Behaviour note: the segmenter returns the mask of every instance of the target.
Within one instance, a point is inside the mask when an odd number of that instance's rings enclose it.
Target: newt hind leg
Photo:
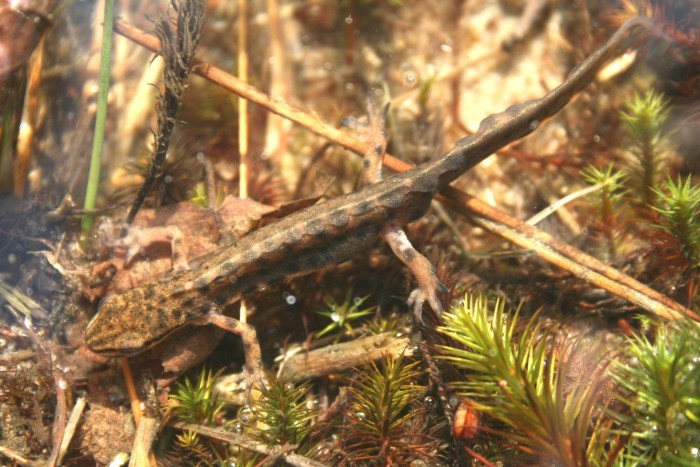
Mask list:
[[[395,255],[410,269],[418,284],[417,288],[409,295],[408,304],[412,306],[417,320],[422,323],[422,309],[425,302],[429,304],[433,311],[440,315],[444,309],[437,295],[448,291],[436,276],[435,269],[427,258],[416,250],[409,241],[402,227],[395,224],[387,224],[380,234],[390,246]]]

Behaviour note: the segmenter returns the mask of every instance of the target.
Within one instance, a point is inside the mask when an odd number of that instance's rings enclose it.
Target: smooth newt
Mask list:
[[[442,309],[436,294],[442,289],[429,262],[409,244],[400,227],[416,220],[426,213],[434,196],[459,176],[502,147],[536,130],[539,124],[562,109],[572,97],[589,83],[606,60],[624,48],[627,31],[638,25],[656,29],[647,18],[635,18],[624,24],[606,43],[572,71],[561,85],[542,97],[516,105],[483,120],[475,134],[459,141],[447,154],[405,172],[381,180],[380,170],[385,141],[378,137],[369,141],[365,164],[365,180],[370,183],[358,191],[307,208],[249,234],[233,245],[212,254],[195,269],[179,271],[121,294],[108,296],[100,303],[98,311],[87,327],[85,341],[93,351],[110,355],[132,355],[148,349],[176,330],[188,324],[214,324],[242,336],[246,351],[246,368],[250,375],[261,372],[260,353],[253,328],[218,312],[222,307],[257,289],[346,260],[364,251],[380,234],[388,241],[394,251],[413,271],[420,287],[411,296],[418,314],[425,300],[436,312]]]

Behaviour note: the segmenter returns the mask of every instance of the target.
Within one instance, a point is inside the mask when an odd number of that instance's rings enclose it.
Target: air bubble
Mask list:
[[[533,120],[530,124],[529,126],[532,131],[536,130],[539,126],[540,125],[540,121],[538,120]]]
[[[413,71],[409,71],[404,74],[404,80],[407,86],[408,85],[414,85],[417,81],[417,74]]]
[[[352,16],[347,16],[345,19],[345,23],[348,24],[352,24],[353,22]]]
[[[287,294],[284,299],[288,306],[289,305],[293,305],[297,302],[297,298],[293,295],[291,294]]]

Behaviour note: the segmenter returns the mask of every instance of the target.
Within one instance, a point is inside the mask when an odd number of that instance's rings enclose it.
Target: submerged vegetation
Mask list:
[[[169,0],[160,5],[129,1],[117,3],[112,65],[103,60],[98,115],[91,98],[98,78],[89,50],[108,49],[111,38],[86,40],[103,19],[94,9],[69,2],[55,11],[24,11],[25,18],[35,17],[36,37],[22,36],[12,54],[29,49],[11,74],[2,69],[0,189],[4,194],[0,226],[0,465],[124,465],[129,455],[135,465],[696,465],[700,456],[700,297],[700,179],[697,175],[697,136],[691,141],[698,43],[693,34],[699,12],[690,2],[621,1],[619,11],[591,2],[520,7],[514,2],[441,2],[369,1],[239,2],[234,9],[197,0]],[[203,316],[211,300],[230,319],[239,318],[257,331],[244,342],[211,326],[187,326],[156,343],[139,344],[130,358],[113,359],[85,347],[84,331],[105,295],[120,294],[155,277],[181,278],[173,269],[201,270],[212,253],[251,231],[309,206],[376,182],[349,153],[382,152],[377,129],[357,118],[352,130],[335,124],[367,113],[367,97],[386,106],[387,166],[394,171],[435,158],[477,132],[482,118],[515,104],[554,105],[531,100],[555,88],[573,67],[615,33],[601,27],[640,14],[650,17],[654,27],[625,38],[624,47],[635,50],[635,63],[613,73],[606,70],[556,117],[528,122],[534,134],[505,148],[444,191],[426,216],[407,227],[407,237],[428,260],[442,284],[442,315],[426,305],[419,319],[406,303],[417,281],[380,241],[347,262],[246,294],[240,308],[204,283],[179,314]],[[81,209],[95,117],[105,142],[101,181],[93,173],[87,211]],[[334,254],[307,249],[260,260],[287,265]],[[160,307],[144,295],[170,300],[145,286],[141,313],[164,329]],[[256,375],[243,362],[260,345],[264,370]],[[80,218],[95,217],[93,232],[81,236]],[[282,251],[268,242],[251,256]],[[139,322],[123,324],[139,338]],[[409,265],[416,260],[412,252],[399,251]]]

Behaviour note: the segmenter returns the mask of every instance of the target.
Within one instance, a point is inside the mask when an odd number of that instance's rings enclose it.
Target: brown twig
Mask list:
[[[248,168],[247,159],[249,143],[248,122],[248,100],[239,97],[238,104],[239,121],[238,130],[239,158],[239,195],[242,199],[248,197]],[[237,58],[238,78],[243,82],[248,82],[248,63],[249,63],[247,51],[248,23],[248,4],[247,0],[238,0],[239,9],[238,30],[238,60]]]
[[[699,316],[687,308],[630,277],[573,247],[555,239],[547,234],[504,213],[453,187],[447,187],[438,198],[445,202],[464,215],[475,219],[485,228],[519,245],[536,250],[543,259],[606,291],[619,296],[652,313],[667,319],[676,319],[683,315],[699,320]],[[195,59],[196,73],[218,85],[258,104],[359,155],[363,155],[368,150],[362,141],[321,121],[308,113],[276,100],[214,66]],[[118,21],[114,29],[120,34],[155,52],[161,49],[156,38],[123,21]],[[384,165],[397,172],[409,170],[412,166],[388,154],[384,158]]]
[[[56,388],[56,398],[55,417],[52,428],[52,440],[53,446],[50,458],[47,464],[48,467],[56,467],[60,462],[59,458],[61,442],[64,438],[66,427],[67,404],[66,399],[66,380],[56,371],[54,371],[54,380]]]
[[[238,128],[239,164],[239,198],[247,198],[249,190],[248,176],[249,172],[248,158],[249,140],[249,128],[248,101],[240,96],[238,99],[238,114],[239,119]],[[238,28],[238,54],[237,58],[238,70],[238,77],[243,83],[248,81],[249,58],[247,52],[248,22],[248,0],[238,0],[239,11]],[[247,317],[248,313],[246,300],[242,299],[240,303],[238,319],[243,323],[247,322]]]
[[[412,353],[407,337],[395,337],[390,333],[376,335],[358,338],[348,342],[328,346],[307,352],[298,353],[286,359],[280,366],[278,377],[283,380],[292,382],[303,381],[321,376],[346,370],[392,355],[396,357],[403,355],[408,355]]]
[[[177,422],[170,425],[181,430],[189,430],[204,436],[235,445],[273,458],[277,458],[294,466],[303,467],[321,467],[325,465],[298,454],[292,453],[286,453],[281,447],[272,447],[257,441],[245,435],[238,434],[222,429],[200,425]]]
[[[144,418],[141,406],[141,401],[136,388],[128,360],[127,358],[123,357],[119,359],[122,369],[135,423],[138,431]],[[149,448],[147,457],[143,450],[139,449],[132,453],[132,460],[135,460],[137,466],[148,465],[156,467],[157,465],[154,453]]]
[[[57,465],[61,464],[64,457],[68,450],[68,448],[73,437],[83,411],[86,405],[86,399],[83,397],[79,397],[76,401],[66,424],[61,442],[59,446],[58,455],[56,461]]]
[[[0,445],[0,455],[7,457],[15,463],[19,465],[29,465],[33,462],[31,460],[12,450],[4,446]]]

